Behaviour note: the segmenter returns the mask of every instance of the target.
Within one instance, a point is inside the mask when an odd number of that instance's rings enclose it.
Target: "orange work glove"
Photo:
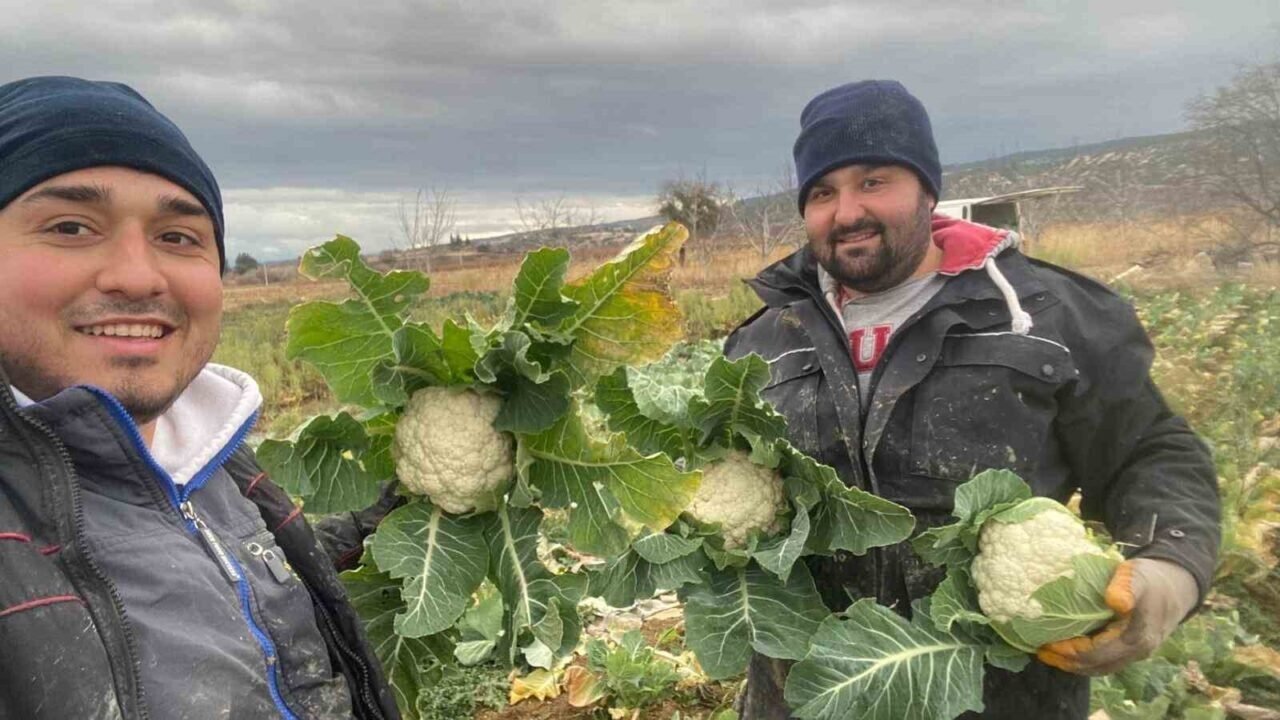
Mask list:
[[[1106,675],[1151,654],[1192,610],[1199,598],[1199,589],[1193,576],[1183,567],[1168,561],[1138,557],[1124,562],[1117,567],[1106,589],[1105,600],[1118,616],[1093,635],[1070,638],[1041,646],[1036,655],[1041,662],[1065,671],[1085,675]]]

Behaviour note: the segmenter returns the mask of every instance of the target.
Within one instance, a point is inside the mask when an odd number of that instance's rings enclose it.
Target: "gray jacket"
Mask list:
[[[180,399],[160,423],[152,451],[146,447],[130,417],[112,396],[89,388],[73,388],[22,410],[35,427],[51,431],[74,474],[74,520],[84,545],[46,542],[68,534],[28,522],[0,551],[32,554],[31,560],[3,555],[4,567],[43,568],[36,558],[62,565],[73,585],[61,590],[54,574],[34,588],[11,582],[0,592],[0,638],[7,639],[5,653],[21,653],[31,676],[0,692],[0,718],[56,717],[43,712],[64,708],[61,717],[233,718],[237,719],[395,717],[377,668],[341,596],[331,597],[338,583],[313,537],[304,555],[294,548],[289,555],[276,543],[306,528],[299,510],[270,511],[245,494],[279,493],[261,473],[248,486],[228,472],[229,462],[250,463],[239,449],[254,420],[260,399],[250,379],[229,369],[209,366],[187,391],[200,397],[196,408]],[[47,695],[77,677],[94,678],[102,662],[92,640],[96,628],[116,679],[115,689],[98,700]],[[90,618],[79,635],[44,647],[32,646],[29,631],[50,620],[76,623],[76,616]],[[24,466],[0,464],[0,490],[28,474]],[[99,575],[108,590],[107,606],[93,604],[92,575]],[[18,505],[0,502],[0,516],[36,518]],[[21,425],[0,425],[0,441],[7,427],[20,439]],[[46,481],[56,482],[53,466],[44,469]],[[56,518],[62,513],[53,505],[43,515]],[[23,576],[45,577],[43,569]],[[133,661],[121,666],[121,653]]]

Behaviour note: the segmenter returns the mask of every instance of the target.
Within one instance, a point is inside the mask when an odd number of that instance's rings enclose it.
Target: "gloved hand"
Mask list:
[[[1190,572],[1173,562],[1147,558],[1135,558],[1124,562],[1117,567],[1106,589],[1105,600],[1118,616],[1093,635],[1070,638],[1044,645],[1036,653],[1040,661],[1062,670],[1083,675],[1103,675],[1112,673],[1130,663],[1147,657],[1166,639],[1193,608],[1199,598],[1199,587]]]

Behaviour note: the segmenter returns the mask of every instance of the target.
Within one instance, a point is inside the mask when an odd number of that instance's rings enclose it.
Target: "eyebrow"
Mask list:
[[[54,186],[46,187],[32,193],[22,200],[23,204],[34,203],[49,199],[104,205],[109,203],[111,196],[110,189],[95,185],[75,185],[73,186]]]
[[[161,212],[183,216],[204,217],[208,217],[209,214],[202,204],[192,202],[175,196],[165,196],[159,199],[158,206]]]
[[[97,185],[73,185],[71,186],[50,186],[32,193],[22,200],[23,204],[34,203],[50,199],[72,202],[106,205],[110,203],[112,195],[110,188]],[[166,195],[158,199],[157,206],[162,213],[184,216],[207,217],[210,215],[201,204],[192,202],[176,196]]]

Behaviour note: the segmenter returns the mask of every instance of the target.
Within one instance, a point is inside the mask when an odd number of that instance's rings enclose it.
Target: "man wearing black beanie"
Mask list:
[[[843,481],[900,503],[914,512],[919,530],[949,522],[955,488],[983,469],[1012,469],[1039,494],[1063,502],[1080,491],[1084,518],[1102,522],[1130,556],[1111,579],[1107,597],[1118,617],[1095,634],[1046,645],[1020,674],[987,667],[982,702],[963,718],[1082,720],[1089,714],[1089,675],[1107,674],[1149,654],[1207,595],[1218,551],[1220,514],[1214,467],[1206,447],[1166,405],[1150,379],[1152,348],[1131,306],[1105,288],[1072,272],[1020,255],[1017,234],[931,214],[942,192],[943,176],[929,118],[921,102],[895,81],[847,83],[819,94],[803,110],[794,152],[799,188],[797,200],[809,246],[763,270],[751,284],[766,306],[736,329],[724,345],[732,359],[754,352],[770,362],[771,383],[762,393],[786,418],[792,444],[836,469]],[[926,565],[906,542],[858,556],[807,557],[819,593],[834,612],[865,596],[906,615],[941,582],[944,570]],[[755,655],[740,708],[742,720],[783,720],[790,716],[785,688],[790,663]]]
[[[225,256],[221,195],[212,173],[177,127],[135,91],[121,84],[42,76],[0,86],[0,580],[0,718],[373,718],[399,717],[379,667],[331,564],[298,508],[261,472],[245,442],[262,402],[255,381],[238,370],[209,362],[219,336]]]

